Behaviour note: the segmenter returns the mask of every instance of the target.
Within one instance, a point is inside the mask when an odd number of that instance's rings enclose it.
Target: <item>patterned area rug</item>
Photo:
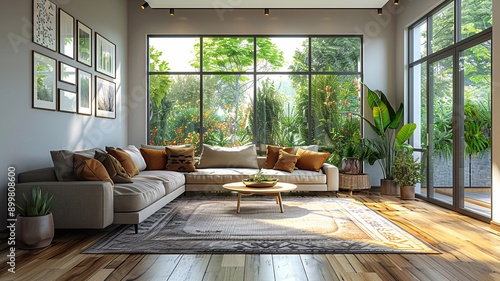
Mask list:
[[[249,197],[242,200],[240,215],[236,213],[236,197],[182,197],[175,200],[160,210],[141,224],[139,234],[135,234],[133,226],[121,226],[84,251],[84,253],[144,253],[167,254],[195,254],[199,253],[212,254],[222,253],[275,254],[325,253],[440,253],[428,245],[361,203],[352,199],[343,198],[297,197],[283,197],[285,213],[281,213],[274,199],[263,197]]]

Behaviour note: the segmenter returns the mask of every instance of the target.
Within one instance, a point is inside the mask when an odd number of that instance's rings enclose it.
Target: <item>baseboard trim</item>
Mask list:
[[[494,229],[492,230],[500,231],[500,223],[492,221],[490,221],[490,228]]]

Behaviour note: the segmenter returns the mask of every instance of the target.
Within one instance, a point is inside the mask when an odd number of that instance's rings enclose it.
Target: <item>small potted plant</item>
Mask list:
[[[413,155],[408,149],[404,151],[397,151],[395,156],[394,163],[394,179],[398,184],[400,188],[400,199],[415,199],[415,185],[421,181],[423,176],[421,172],[421,165],[419,159],[415,159]]]
[[[42,194],[41,187],[36,187],[31,190],[31,196],[27,196],[23,192],[23,202],[15,205],[18,212],[16,227],[16,246],[23,249],[33,249],[42,248],[50,245],[54,236],[54,226],[52,213],[50,211],[53,199],[53,195],[49,197],[48,193]]]
[[[358,137],[354,137],[351,141],[347,142],[343,152],[342,165],[342,172],[346,174],[363,174],[363,168],[362,164],[365,160],[369,160],[374,152],[374,149],[366,139],[362,139]]]

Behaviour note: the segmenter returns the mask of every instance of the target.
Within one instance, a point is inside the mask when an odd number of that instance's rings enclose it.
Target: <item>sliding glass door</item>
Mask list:
[[[491,134],[492,121],[491,116],[491,59],[492,29],[491,0],[447,0],[410,27],[409,32],[409,120],[420,125],[413,136],[413,144],[422,161],[426,176],[416,191],[417,196],[455,211],[486,221],[491,218],[491,145],[492,141]]]
[[[463,100],[461,107],[463,114],[463,131],[464,151],[461,165],[464,172],[459,180],[464,184],[458,190],[458,208],[476,214],[489,216],[491,207],[491,89],[491,38],[479,44],[464,47],[459,53],[460,62],[459,73],[459,92]]]
[[[428,158],[429,167],[428,172],[428,180],[429,188],[428,197],[440,201],[449,205],[453,205],[453,183],[454,155],[453,153],[454,147],[453,112],[454,99],[453,92],[453,74],[454,56],[446,53],[446,56],[437,57],[435,60],[429,61],[429,90],[428,135],[429,135]]]

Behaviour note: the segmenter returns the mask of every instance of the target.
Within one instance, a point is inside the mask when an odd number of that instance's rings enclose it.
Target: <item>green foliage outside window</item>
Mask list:
[[[193,58],[189,58],[192,67],[202,72],[200,84],[200,73],[170,73],[169,63],[162,59],[162,52],[151,46],[150,51],[150,107],[149,136],[150,144],[163,145],[189,143],[199,147],[201,141],[207,144],[225,146],[241,145],[246,143],[269,144],[286,146],[305,145],[310,141],[333,153],[328,161],[339,166],[344,145],[355,135],[360,135],[360,120],[351,113],[359,113],[361,93],[358,84],[361,78],[358,69],[361,62],[361,41],[360,37],[334,38],[312,38],[312,67],[308,65],[309,49],[308,40],[300,39],[304,42],[285,63],[284,51],[269,38],[238,37],[202,38],[202,54],[200,54],[200,43],[193,44]],[[290,75],[272,74],[278,69],[282,69],[286,62],[289,67]],[[308,75],[310,68],[315,71]],[[204,57],[201,63],[198,57]]]

